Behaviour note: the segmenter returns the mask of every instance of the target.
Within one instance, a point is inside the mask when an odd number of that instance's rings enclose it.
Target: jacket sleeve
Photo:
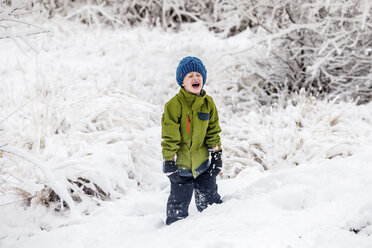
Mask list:
[[[176,101],[170,101],[165,104],[164,111],[161,122],[162,126],[162,143],[161,141],[163,159],[168,160],[172,160],[177,151],[178,151],[181,138],[180,135],[180,124],[181,108],[180,104]]]
[[[205,142],[209,149],[210,148],[211,148],[219,146],[219,151],[221,148],[221,143],[219,133],[220,135],[221,129],[219,123],[218,111],[212,99],[210,97],[211,101],[211,108],[209,124],[206,135]]]

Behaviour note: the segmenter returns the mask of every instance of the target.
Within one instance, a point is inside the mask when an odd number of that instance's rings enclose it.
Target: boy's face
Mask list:
[[[187,92],[192,93],[190,94],[200,95],[203,84],[203,78],[201,74],[197,72],[189,72],[185,77],[183,81],[183,86]]]

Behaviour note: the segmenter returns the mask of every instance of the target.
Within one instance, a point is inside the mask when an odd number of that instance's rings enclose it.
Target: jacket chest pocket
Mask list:
[[[198,118],[203,121],[208,121],[210,118],[210,114],[208,113],[198,112]]]

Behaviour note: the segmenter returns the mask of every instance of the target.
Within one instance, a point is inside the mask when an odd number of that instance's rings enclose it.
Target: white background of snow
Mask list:
[[[225,104],[231,100],[224,90],[239,77],[232,68],[239,63],[241,56],[265,56],[265,49],[255,43],[255,37],[247,31],[235,37],[225,40],[218,39],[198,25],[176,34],[142,28],[118,31],[92,30],[70,22],[54,19],[44,26],[53,30],[53,34],[29,38],[41,52],[37,55],[28,50],[24,55],[11,41],[1,40],[0,73],[3,82],[0,87],[0,121],[31,99],[36,98],[2,124],[0,142],[19,149],[32,148],[25,157],[41,161],[57,181],[48,182],[41,170],[31,163],[10,155],[19,164],[4,163],[5,159],[1,159],[1,176],[8,175],[0,191],[0,247],[181,247],[372,247],[372,170],[371,105],[357,106],[351,103],[338,104],[298,97],[299,104],[285,108],[258,109],[254,107],[243,112],[233,112],[234,106]],[[205,88],[214,99],[220,111],[224,152],[224,169],[218,181],[224,204],[212,207],[199,214],[192,202],[190,209],[190,217],[171,226],[163,226],[169,183],[161,171],[160,122],[163,104],[179,90],[174,78],[176,67],[180,59],[188,55],[201,57],[208,69],[208,82]],[[4,205],[20,198],[12,188],[21,188],[33,194],[39,192],[44,185],[58,184],[60,189],[68,187],[66,178],[75,179],[80,176],[90,179],[112,195],[113,200],[104,202],[87,197],[74,207],[73,213],[59,214],[39,204],[36,197],[29,208],[21,202]],[[263,171],[261,164],[266,165],[271,171]],[[349,230],[362,229],[357,235]],[[235,51],[246,51],[240,54]]]

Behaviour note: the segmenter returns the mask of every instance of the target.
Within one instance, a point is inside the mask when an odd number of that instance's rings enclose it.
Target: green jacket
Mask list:
[[[209,167],[209,148],[218,146],[221,147],[220,136],[221,129],[219,125],[219,121],[217,109],[211,97],[203,90],[201,96],[188,93],[184,88],[181,88],[178,94],[165,104],[164,111],[161,122],[162,124],[162,152],[164,160],[172,160],[175,154],[177,158],[176,162],[179,169],[180,175],[187,176],[192,176],[195,178]]]

